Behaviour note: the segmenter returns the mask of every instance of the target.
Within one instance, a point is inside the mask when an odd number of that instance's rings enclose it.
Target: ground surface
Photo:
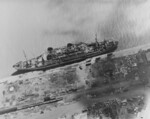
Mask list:
[[[67,119],[74,118],[85,119],[87,115],[91,118],[111,118],[109,117],[111,114],[115,114],[119,116],[114,116],[114,119],[132,118],[136,118],[141,113],[137,113],[145,109],[146,102],[148,95],[149,90],[150,72],[149,68],[150,68],[149,58],[150,58],[149,52],[150,46],[140,47],[123,51],[120,51],[111,55],[106,55],[95,57],[79,63],[51,70],[44,72],[33,72],[21,75],[9,77],[1,80],[0,85],[0,119],[26,119],[24,118],[33,119],[57,119],[61,117],[62,119],[66,118]],[[116,99],[121,101],[125,100],[129,100],[126,103],[131,105],[131,107],[125,106],[121,103],[116,104],[119,104],[113,112],[111,112],[112,105],[110,99],[116,100]],[[105,104],[101,104],[105,107],[96,107],[92,105],[98,105],[97,102],[108,102],[107,107]],[[112,113],[102,114],[105,112],[102,111],[108,110]],[[94,112],[97,110],[101,110],[103,113],[99,112]],[[133,101],[129,102],[132,100],[139,100],[139,102]],[[86,110],[86,112],[82,113],[83,110]],[[145,98],[141,101],[141,97]],[[139,99],[133,99],[137,97]]]

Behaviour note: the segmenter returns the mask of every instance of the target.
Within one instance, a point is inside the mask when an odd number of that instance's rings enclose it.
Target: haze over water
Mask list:
[[[119,50],[139,45],[144,44],[150,43],[150,0],[12,0],[1,0],[0,3],[0,77],[5,77],[15,71],[12,67],[12,65],[21,60],[25,60],[24,56],[22,51],[24,50],[27,54],[27,58],[32,58],[44,52],[46,48],[50,46],[57,47],[65,45],[69,42],[77,42],[81,41],[88,42],[94,41],[95,33],[97,33],[99,40],[108,39],[112,38],[119,41]]]

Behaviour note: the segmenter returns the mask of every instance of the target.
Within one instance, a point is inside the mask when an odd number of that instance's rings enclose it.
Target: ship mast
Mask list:
[[[97,32],[95,35],[95,41],[98,42],[97,39]]]
[[[23,49],[23,53],[26,60],[27,62],[27,57],[25,51]]]
[[[98,48],[99,44],[97,40],[97,32],[95,35],[95,41]]]

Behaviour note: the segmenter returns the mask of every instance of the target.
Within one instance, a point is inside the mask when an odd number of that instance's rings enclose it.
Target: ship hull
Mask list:
[[[80,62],[85,60],[89,58],[95,57],[96,56],[105,54],[113,52],[117,49],[117,46],[113,46],[115,47],[112,47],[103,52],[98,51],[96,52],[89,53],[85,55],[80,56],[77,58],[72,58],[68,60],[66,59],[63,61],[58,62],[60,63],[52,64],[48,64],[40,67],[32,68],[20,69],[13,73],[12,75],[24,74],[25,73],[35,71],[44,71],[55,68],[60,67],[61,67],[71,64]]]

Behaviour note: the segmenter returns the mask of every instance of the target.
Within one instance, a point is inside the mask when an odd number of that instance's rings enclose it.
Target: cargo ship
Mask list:
[[[56,48],[48,47],[46,51],[47,52],[45,52],[37,57],[25,61],[21,61],[12,66],[17,70],[17,71],[12,74],[12,75],[16,75],[29,72],[36,71],[41,71],[39,70],[45,71],[49,69],[60,67],[74,63],[75,63],[86,60],[86,59],[94,57],[100,55],[113,52],[117,49],[118,45],[118,41],[110,40],[104,40],[100,42],[99,43],[96,36],[95,38],[95,42],[89,43],[80,42],[75,44],[69,43],[65,46],[64,47]]]

